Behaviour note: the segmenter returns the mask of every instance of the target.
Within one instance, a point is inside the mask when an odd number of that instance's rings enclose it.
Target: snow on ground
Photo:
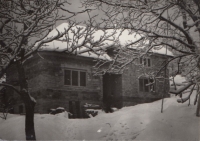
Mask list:
[[[35,127],[37,140],[109,140],[116,139],[120,140],[153,141],[199,141],[199,134],[200,136],[199,127],[199,118],[195,116],[196,106],[192,105],[188,106],[187,103],[182,104],[176,103],[176,96],[171,98],[166,98],[164,101],[164,112],[160,114],[161,100],[151,103],[141,104],[134,106],[129,107],[125,107],[112,113],[107,114],[101,111],[99,115],[95,117],[88,119],[68,119],[67,113],[63,113],[58,115],[40,114],[35,114]],[[23,115],[13,115],[9,114],[7,120],[0,119],[0,139],[13,140],[25,140],[24,129],[24,122],[25,120]],[[191,100],[191,102],[194,98],[194,95]]]

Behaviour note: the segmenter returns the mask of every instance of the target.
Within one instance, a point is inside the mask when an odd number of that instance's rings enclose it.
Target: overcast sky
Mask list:
[[[65,8],[70,11],[74,12],[78,12],[83,10],[86,8],[82,7],[82,5],[81,0],[70,0],[68,1],[72,4],[70,5],[66,5],[66,6]],[[88,14],[86,13],[82,13],[84,14],[79,14],[75,17],[72,18],[72,19],[77,21],[78,22],[82,22],[86,20],[88,20]],[[92,16],[98,14],[98,18],[96,19],[100,19],[102,18],[99,18],[103,16],[103,12],[100,11],[100,10],[97,10],[90,12],[91,17]],[[58,25],[62,23],[67,21],[59,21],[55,24]],[[67,13],[65,12],[61,12],[62,15],[64,15]],[[94,7],[88,7],[91,9]]]
[[[82,7],[82,5],[81,1],[84,1],[82,0],[70,0],[68,1],[72,4],[70,5],[66,5],[66,7],[65,8],[70,11],[74,12],[78,12],[83,10],[86,8]],[[84,14],[80,14],[75,17],[72,18],[72,19],[77,21],[78,22],[82,22],[86,20],[88,20],[88,16],[87,13],[82,13]],[[96,20],[100,20],[103,16],[104,18],[104,13],[100,10],[96,10],[94,11],[93,11],[89,14],[92,16],[98,14],[98,17],[96,17]],[[193,31],[195,29],[192,29],[192,33],[191,33],[193,37],[196,40],[200,40],[199,39],[198,36],[199,38],[198,34]],[[68,22],[66,21],[58,21],[57,23],[56,21],[56,26],[57,26],[64,22]],[[63,15],[64,15],[67,13],[65,12],[60,13]],[[170,15],[173,10],[171,11],[172,10],[169,10],[169,13]],[[92,9],[93,8],[95,7],[88,7]],[[177,22],[180,22],[178,19]],[[165,13],[162,15],[166,15]],[[196,38],[194,37],[197,37],[197,39]],[[182,22],[182,19],[181,20]]]

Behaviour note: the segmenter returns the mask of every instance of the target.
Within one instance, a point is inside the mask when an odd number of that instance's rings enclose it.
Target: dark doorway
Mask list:
[[[69,118],[73,119],[74,118],[80,118],[81,117],[80,110],[80,101],[69,101],[69,111],[72,115],[69,114]]]
[[[23,112],[23,105],[20,105],[19,108],[19,114],[22,114]]]
[[[110,103],[112,107],[114,107],[121,108],[122,106],[122,75],[120,74],[112,74],[106,73],[103,77],[103,100],[104,104],[109,103]]]

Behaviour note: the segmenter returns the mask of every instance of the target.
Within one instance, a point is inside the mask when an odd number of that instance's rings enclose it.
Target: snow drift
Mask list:
[[[195,116],[195,111],[196,107],[192,105],[188,106],[187,103],[181,104],[176,103],[176,97],[171,98],[166,98],[164,101],[164,113],[160,113],[161,102],[160,100],[152,103],[140,104],[135,106],[129,107],[125,107],[113,113],[105,114],[103,111],[99,112],[98,116],[88,119],[68,119],[67,113],[62,113],[57,115],[41,114],[35,114],[35,124],[36,136],[37,140],[117,140],[134,140],[138,141],[142,140],[149,141],[192,141],[199,141],[199,118]],[[7,140],[25,140],[25,132],[24,127],[25,117],[22,115],[13,115],[9,114],[7,120],[0,119],[0,139]]]

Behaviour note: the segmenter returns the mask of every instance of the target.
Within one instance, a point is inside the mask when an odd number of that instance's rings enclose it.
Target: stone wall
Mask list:
[[[151,74],[149,73],[154,73],[160,69],[163,65],[163,61],[167,60],[166,59],[166,57],[161,55],[152,55],[148,57],[151,59],[151,67],[146,67],[142,68],[138,65],[133,64],[135,63],[130,64],[128,68],[126,69],[122,75],[122,90],[123,102],[123,106],[126,106],[135,105],[139,103],[150,102],[160,99],[161,99],[163,94],[164,94],[164,97],[169,97],[168,93],[169,87],[169,82],[168,78],[169,74],[168,69],[166,73],[167,75],[167,79],[166,80],[162,79],[157,79],[155,86],[155,92],[143,92],[139,91],[139,77],[144,76],[144,74],[145,72]],[[161,75],[164,76],[165,74],[165,69],[163,69],[159,75],[160,77]]]
[[[29,89],[32,96],[36,99],[37,103],[35,108],[35,112],[40,113],[48,113],[50,109],[59,107],[63,107],[69,110],[69,101],[80,101],[80,108],[84,103],[101,104],[102,96],[102,76],[93,76],[92,71],[92,67],[94,63],[92,58],[78,57],[79,56],[68,55],[64,53],[48,52],[40,52],[40,57],[36,54],[30,59],[25,62],[24,67],[25,65],[26,75],[28,79]],[[78,70],[82,70],[86,72],[86,86],[70,86],[64,85],[64,69]],[[16,75],[17,75],[13,68],[7,73],[7,79],[10,84],[16,83],[17,79]],[[18,112],[17,108],[15,111]]]
[[[50,52],[39,52],[39,54],[34,54],[32,58],[28,59],[24,64],[27,78],[28,78],[29,90],[32,96],[36,99],[37,103],[35,109],[35,113],[48,113],[50,109],[54,109],[58,107],[64,107],[68,112],[70,109],[70,102],[79,102],[80,106],[78,107],[83,110],[83,106],[85,103],[96,104],[101,105],[103,100],[103,76],[93,76],[93,67],[95,63],[92,58],[89,58],[71,55],[67,55],[66,53]],[[151,55],[151,67],[140,68],[138,65],[132,64],[128,67],[120,77],[120,79],[113,80],[113,82],[117,81],[120,86],[116,85],[114,93],[120,92],[122,94],[116,94],[122,98],[123,102],[123,106],[135,105],[139,103],[149,102],[163,98],[162,97],[163,93],[165,98],[169,96],[167,93],[169,89],[169,81],[167,78],[165,83],[162,79],[162,81],[156,81],[156,85],[155,92],[139,92],[139,82],[138,78],[143,75],[143,72],[153,73],[157,70],[163,65],[162,63],[166,58],[161,55]],[[70,86],[64,85],[64,69],[79,70],[86,71],[86,86]],[[18,81],[17,74],[15,66],[12,66],[7,73],[7,82],[13,85],[17,86]],[[15,113],[19,113],[19,108],[22,103],[18,95],[11,91],[10,92],[16,100],[15,104],[16,106],[14,110]],[[81,109],[79,114],[84,115],[83,111]],[[164,70],[159,74],[164,76]],[[167,73],[168,76],[168,70]]]

